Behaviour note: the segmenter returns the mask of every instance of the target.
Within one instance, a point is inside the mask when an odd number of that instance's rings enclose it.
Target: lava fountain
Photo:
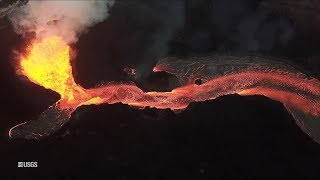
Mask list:
[[[174,58],[166,58],[160,61],[154,69],[154,71],[165,71],[178,77],[182,86],[169,92],[144,92],[134,84],[109,84],[99,87],[91,89],[86,89],[75,83],[72,73],[72,68],[70,64],[70,48],[60,37],[50,37],[42,40],[33,42],[26,57],[21,57],[21,72],[31,81],[44,87],[52,90],[60,94],[61,99],[40,115],[37,120],[30,121],[17,125],[10,130],[9,136],[13,138],[40,139],[55,132],[60,128],[69,120],[71,115],[79,106],[84,105],[108,103],[108,104],[121,103],[142,108],[149,106],[161,109],[182,110],[186,108],[191,102],[196,102],[214,99],[218,97],[230,94],[249,95],[263,95],[272,99],[282,102],[287,109],[293,116],[300,127],[316,141],[320,143],[320,81],[304,74],[287,64],[255,57],[246,57],[216,56],[197,58],[187,60],[183,60]],[[193,82],[197,79],[201,79],[203,83],[199,86]]]

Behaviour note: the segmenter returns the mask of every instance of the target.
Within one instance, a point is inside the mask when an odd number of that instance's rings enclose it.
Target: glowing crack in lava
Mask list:
[[[32,81],[46,88],[51,89],[57,92],[61,95],[61,99],[41,114],[37,120],[29,121],[18,125],[10,129],[9,136],[13,138],[18,138],[37,139],[51,134],[55,132],[69,120],[72,112],[82,105],[98,104],[105,103],[111,104],[116,103],[121,103],[142,108],[149,106],[161,109],[169,108],[173,110],[183,110],[192,102],[196,102],[214,99],[221,96],[230,94],[249,95],[263,95],[275,100],[282,102],[287,109],[294,117],[298,125],[316,141],[320,143],[320,81],[316,79],[303,74],[285,63],[267,60],[255,57],[212,56],[185,60],[174,58],[167,58],[159,61],[153,71],[165,71],[178,77],[182,86],[169,92],[144,92],[134,84],[108,84],[97,88],[89,89],[85,89],[75,83],[72,74],[72,68],[70,65],[69,46],[62,41],[59,37],[52,37],[39,41],[35,41],[31,46],[28,56],[21,58],[21,72]],[[200,78],[203,84],[197,85],[193,82]]]

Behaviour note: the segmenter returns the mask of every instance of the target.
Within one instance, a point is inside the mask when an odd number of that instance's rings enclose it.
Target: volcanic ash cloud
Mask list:
[[[30,1],[26,4],[16,9],[10,14],[9,18],[13,25],[15,30],[18,34],[35,33],[37,39],[53,36],[60,36],[67,43],[73,43],[77,41],[79,35],[84,32],[90,27],[104,20],[108,17],[108,11],[114,3],[114,0],[93,0],[77,1],[55,0],[38,0],[36,1]]]

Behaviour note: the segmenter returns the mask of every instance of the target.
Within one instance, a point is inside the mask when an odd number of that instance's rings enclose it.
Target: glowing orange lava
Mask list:
[[[70,64],[70,47],[59,37],[50,37],[39,41],[38,39],[31,44],[28,56],[26,57],[22,57],[21,64],[21,71],[29,80],[46,88],[54,91],[60,94],[61,98],[60,103],[61,108],[71,108],[68,106],[76,106],[81,103],[85,104],[83,101],[90,99],[85,92],[83,88],[75,83],[72,73],[72,68]],[[94,102],[94,99],[89,101]],[[80,100],[82,102],[77,102]]]
[[[53,37],[38,41],[34,41],[30,48],[30,52],[27,57],[23,57],[21,61],[21,69],[24,75],[28,77],[31,81],[44,87],[48,89],[51,89],[57,92],[61,95],[61,98],[74,99],[73,91],[73,87],[76,85],[73,78],[72,73],[72,69],[69,60],[70,59],[69,52],[69,46],[62,41],[59,37]]]
[[[10,137],[25,138],[29,138],[36,139],[53,133],[68,121],[72,112],[78,107],[82,105],[98,104],[105,103],[111,104],[116,103],[121,103],[142,108],[148,106],[162,109],[183,110],[192,102],[205,101],[229,94],[250,95],[263,95],[275,100],[282,102],[288,110],[296,119],[297,123],[302,129],[316,140],[320,142],[320,131],[315,127],[301,127],[306,125],[306,119],[320,120],[320,81],[309,77],[284,64],[274,64],[269,61],[251,59],[247,61],[234,61],[231,56],[231,60],[218,58],[207,58],[206,60],[184,61],[160,61],[158,65],[152,70],[157,71],[166,71],[178,77],[184,85],[169,92],[144,92],[136,86],[131,84],[108,84],[104,86],[92,89],[86,89],[75,83],[72,73],[72,68],[70,64],[69,46],[58,37],[51,37],[40,41],[36,41],[31,45],[29,55],[21,59],[21,72],[33,82],[61,94],[61,100],[51,107],[40,116],[38,120],[27,122],[16,126],[11,129],[9,133]],[[204,84],[198,85],[192,83],[195,78],[200,78]],[[305,115],[301,117],[301,113]]]

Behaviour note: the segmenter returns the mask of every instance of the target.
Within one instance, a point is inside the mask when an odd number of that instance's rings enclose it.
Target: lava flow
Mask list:
[[[29,121],[11,128],[9,136],[15,138],[37,139],[53,133],[69,120],[72,112],[82,105],[98,104],[105,103],[111,104],[116,103],[122,103],[143,108],[148,106],[161,109],[182,110],[186,108],[191,102],[196,102],[214,99],[221,96],[230,94],[249,95],[263,95],[275,100],[282,102],[287,109],[293,116],[300,127],[313,138],[320,143],[320,93],[320,81],[314,78],[305,75],[288,65],[280,62],[266,60],[261,58],[249,57],[245,57],[215,56],[184,60],[172,58],[167,58],[160,61],[154,69],[154,71],[165,71],[178,77],[182,86],[169,92],[144,92],[136,86],[131,84],[108,84],[97,88],[89,89],[85,89],[74,82],[69,53],[70,47],[58,37],[51,37],[39,41],[35,41],[30,48],[28,56],[21,58],[21,72],[31,81],[44,87],[60,93],[61,99],[41,114],[37,120]],[[195,79],[199,79],[203,82],[200,86],[194,83]]]

